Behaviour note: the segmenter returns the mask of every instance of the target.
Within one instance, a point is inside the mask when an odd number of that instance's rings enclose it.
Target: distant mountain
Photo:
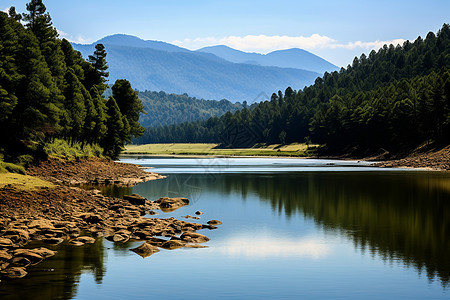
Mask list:
[[[326,71],[331,72],[339,69],[340,68],[318,56],[304,50],[296,48],[276,51],[267,54],[249,53],[233,49],[223,45],[207,47],[197,50],[199,52],[210,53],[234,63],[243,63],[254,64],[264,66],[273,66],[286,68],[294,68],[307,70],[317,72],[322,74]]]
[[[230,62],[211,53],[192,51],[163,42],[151,41],[145,41],[135,37],[126,35],[112,35],[90,45],[73,44],[74,49],[80,51],[85,58],[93,53],[95,44],[102,42],[106,48],[110,76],[108,82],[112,83],[117,79],[127,78],[134,88],[140,90],[160,90],[170,93],[182,94],[187,93],[193,97],[209,99],[227,99],[233,102],[246,102],[251,103],[269,98],[272,93],[290,86],[294,89],[300,89],[313,83],[320,74],[315,72],[291,68],[272,67]]]
[[[97,41],[95,44],[101,43],[105,45],[111,45],[132,47],[145,48],[149,48],[157,50],[172,52],[191,52],[190,50],[173,45],[172,44],[159,41],[147,40],[143,40],[137,37],[129,35],[121,34],[117,34],[105,37]]]

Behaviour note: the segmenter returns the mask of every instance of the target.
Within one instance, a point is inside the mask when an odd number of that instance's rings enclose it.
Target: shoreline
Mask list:
[[[158,174],[144,171],[135,165],[99,159],[69,161],[51,159],[29,169],[29,174],[34,176],[17,175],[15,184],[8,184],[0,187],[0,281],[22,278],[27,275],[27,268],[38,264],[47,258],[56,254],[60,245],[68,245],[76,247],[94,243],[97,238],[104,238],[117,243],[124,243],[130,240],[144,242],[137,248],[131,250],[144,258],[158,252],[159,248],[169,250],[185,247],[194,248],[204,248],[200,244],[209,241],[208,237],[195,231],[205,229],[217,229],[209,220],[203,224],[184,221],[173,218],[153,218],[148,215],[158,215],[158,211],[169,212],[190,204],[187,198],[171,198],[163,197],[153,201],[135,194],[121,198],[103,196],[99,190],[86,190],[71,184],[116,184],[126,186],[133,186],[140,182],[166,178]],[[41,178],[41,183],[28,189],[17,182],[37,178]],[[34,241],[40,241],[45,247],[31,248],[27,245]]]

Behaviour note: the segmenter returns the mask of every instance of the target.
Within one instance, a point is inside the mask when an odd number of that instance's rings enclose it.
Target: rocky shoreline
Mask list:
[[[189,204],[189,200],[185,198],[162,198],[152,201],[137,195],[124,196],[124,199],[104,196],[97,190],[87,190],[67,185],[76,184],[111,183],[125,185],[132,185],[142,181],[164,178],[154,173],[148,174],[137,166],[96,159],[96,160],[72,162],[57,160],[44,162],[30,169],[28,174],[33,174],[58,184],[55,188],[42,188],[31,191],[22,190],[12,186],[6,186],[0,189],[0,276],[1,280],[21,278],[27,275],[26,268],[37,264],[43,260],[56,254],[58,245],[66,243],[75,247],[94,242],[96,238],[103,237],[113,242],[122,243],[132,240],[140,240],[144,242],[140,247],[131,250],[143,257],[149,256],[159,251],[158,248],[173,249],[184,247],[201,247],[200,243],[208,242],[209,238],[195,231],[203,229],[214,229],[221,222],[214,220],[204,224],[183,221],[172,218],[149,218],[148,215],[156,214],[160,211],[172,211]],[[40,241],[50,246],[30,249],[28,244],[33,241]]]
[[[429,151],[420,151],[420,149],[408,155],[407,157],[398,159],[393,159],[375,163],[375,166],[389,168],[411,168],[432,170],[443,171],[450,171],[450,146],[448,146],[443,148]]]

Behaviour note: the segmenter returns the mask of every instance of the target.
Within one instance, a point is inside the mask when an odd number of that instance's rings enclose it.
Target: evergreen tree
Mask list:
[[[123,149],[125,138],[124,132],[125,128],[124,120],[126,120],[122,115],[116,101],[113,97],[110,97],[107,102],[107,120],[106,124],[108,129],[106,135],[102,141],[102,146],[104,149],[104,154],[112,159],[116,159],[120,153]]]
[[[131,84],[126,80],[122,79],[116,81],[112,88],[113,96],[117,103],[121,112],[126,119],[129,126],[130,137],[137,137],[142,135],[145,129],[139,124],[139,119],[140,113],[144,113],[143,109],[144,107],[141,102],[138,96],[138,93],[132,89]],[[131,141],[131,139],[127,138],[127,142]]]
[[[94,54],[89,56],[89,61],[93,67],[93,69],[88,69],[86,74],[87,78],[90,82],[90,87],[95,86],[101,95],[106,89],[108,85],[104,84],[107,82],[107,77],[109,76],[109,72],[105,72],[108,68],[106,58],[107,54],[105,48],[103,44],[96,44]]]

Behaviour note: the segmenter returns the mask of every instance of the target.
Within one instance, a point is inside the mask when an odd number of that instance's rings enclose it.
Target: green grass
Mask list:
[[[308,148],[307,144],[301,144],[297,143],[286,145],[280,145],[278,144],[266,146],[254,146],[253,148],[231,149],[215,149],[219,144],[212,144],[194,143],[190,144],[186,143],[182,143],[178,144],[157,144],[135,145],[127,145],[123,153],[124,154],[136,154],[159,155],[202,155],[225,156],[278,156],[301,157],[311,156],[318,145],[312,145]]]
[[[0,188],[7,186],[12,187],[17,190],[30,191],[36,190],[44,188],[52,188],[56,186],[49,182],[43,180],[36,177],[25,175],[9,173],[0,173]]]
[[[65,140],[60,139],[56,139],[51,143],[49,143],[44,146],[44,151],[50,156],[63,158],[67,159],[71,159],[97,157],[102,157],[103,149],[99,146],[95,144],[93,145],[88,144],[82,145],[81,143],[77,142],[72,145]]]

